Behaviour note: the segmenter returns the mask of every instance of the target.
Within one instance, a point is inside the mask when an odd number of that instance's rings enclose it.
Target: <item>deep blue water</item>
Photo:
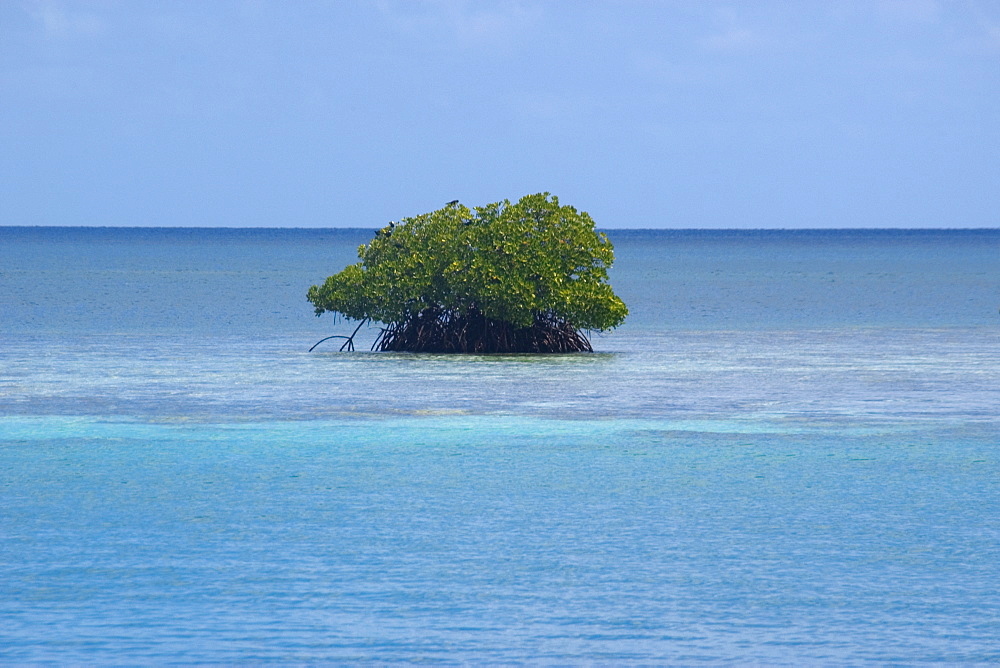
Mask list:
[[[0,228],[0,662],[119,663],[208,662],[849,663],[1000,663],[1000,236],[1000,231],[611,231],[618,258],[611,281],[633,312],[619,331],[594,337],[596,354],[555,356],[448,356],[337,352],[333,341],[306,352],[322,336],[350,331],[351,324],[313,316],[304,291],[349,262],[371,231]]]

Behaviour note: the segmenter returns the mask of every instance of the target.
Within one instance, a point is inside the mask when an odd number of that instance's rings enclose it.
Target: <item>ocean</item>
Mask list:
[[[594,354],[463,356],[369,353],[376,328],[361,329],[357,353],[340,353],[336,339],[308,349],[326,335],[351,333],[353,323],[314,317],[304,292],[353,260],[371,230],[0,228],[0,663],[556,663],[972,664],[1000,662],[1000,284],[1000,230],[609,231],[618,256],[610,281],[632,311],[624,327],[592,337]]]

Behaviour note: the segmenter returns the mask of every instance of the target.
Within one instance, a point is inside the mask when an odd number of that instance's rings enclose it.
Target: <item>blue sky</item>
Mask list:
[[[993,0],[655,1],[476,2],[459,0],[283,1],[109,1],[5,0],[0,3],[0,225],[369,227],[437,208],[456,197],[471,206],[546,190],[591,214],[602,228],[1000,227],[1000,3]]]

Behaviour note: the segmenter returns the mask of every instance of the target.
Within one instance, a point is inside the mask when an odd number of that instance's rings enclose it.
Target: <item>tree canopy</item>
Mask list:
[[[445,352],[556,352],[591,349],[581,330],[607,330],[622,324],[629,310],[608,284],[608,269],[614,261],[613,246],[604,234],[597,232],[589,214],[560,204],[556,197],[541,193],[523,197],[513,204],[508,200],[471,209],[455,201],[438,210],[392,223],[376,232],[375,239],[359,248],[360,263],[352,264],[307,292],[318,316],[329,310],[350,319],[385,323],[377,344],[381,349]]]

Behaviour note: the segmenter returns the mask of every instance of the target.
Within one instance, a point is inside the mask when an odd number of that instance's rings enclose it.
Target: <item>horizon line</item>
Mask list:
[[[1000,225],[995,226],[902,227],[606,227],[596,226],[598,231],[646,231],[703,232],[707,231],[732,232],[767,231],[801,232],[816,231],[970,231],[975,230],[1000,231]],[[170,226],[148,225],[0,225],[0,230],[9,229],[82,229],[105,230],[119,229],[124,230],[232,230],[236,231],[263,230],[315,231],[375,231],[382,227],[338,226],[332,227],[276,226]]]

